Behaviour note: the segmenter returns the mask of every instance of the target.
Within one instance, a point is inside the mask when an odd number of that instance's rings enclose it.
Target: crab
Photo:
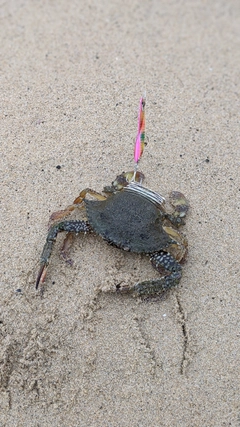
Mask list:
[[[70,245],[72,235],[80,233],[94,233],[100,236],[109,243],[123,250],[149,256],[151,264],[160,274],[160,278],[141,281],[132,285],[117,285],[115,291],[127,293],[137,296],[152,296],[163,292],[179,284],[182,274],[182,268],[180,264],[186,257],[188,244],[186,237],[177,229],[185,223],[184,219],[189,208],[189,203],[183,194],[174,190],[170,195],[170,201],[174,209],[170,214],[166,209],[164,197],[159,194],[150,190],[142,185],[144,177],[142,172],[131,171],[124,172],[116,177],[111,186],[104,187],[102,194],[88,188],[82,190],[73,203],[65,209],[54,213],[50,218],[54,222],[49,230],[40,260],[40,267],[36,283],[36,288],[44,283],[53,247],[59,232],[67,232],[62,252],[65,257]],[[66,220],[65,218],[78,208],[84,209],[86,216],[86,220]]]

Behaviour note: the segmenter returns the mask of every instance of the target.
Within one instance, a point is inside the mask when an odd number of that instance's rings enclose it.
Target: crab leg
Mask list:
[[[64,221],[54,225],[51,227],[47,236],[46,242],[43,249],[40,260],[40,267],[36,282],[36,290],[38,286],[44,282],[46,275],[47,269],[54,244],[56,240],[58,233],[64,231],[74,233],[79,233],[81,232],[86,233],[92,231],[88,223],[84,221],[76,220],[70,221]]]
[[[88,194],[94,197],[98,200],[104,200],[107,198],[106,197],[92,189],[88,188],[86,188],[80,192],[79,196],[74,200],[73,204],[68,206],[68,207],[63,210],[58,211],[53,213],[50,217],[50,223],[52,223],[63,219],[70,215],[76,208],[84,208],[84,205],[82,205],[83,201],[87,194]]]
[[[74,204],[77,204],[82,203],[82,202],[85,198],[87,194],[88,194],[96,198],[96,199],[101,201],[106,200],[106,196],[105,196],[98,192],[89,188],[85,188],[87,189],[82,190],[79,195],[74,201]]]
[[[168,253],[161,251],[151,256],[150,260],[154,268],[155,268],[161,273],[165,270],[168,274],[158,279],[154,279],[141,282],[137,283],[133,286],[129,286],[117,287],[117,291],[131,293],[136,296],[151,296],[163,293],[165,291],[177,285],[181,278],[182,272],[181,274],[182,269],[179,263],[175,259],[175,258]]]
[[[85,204],[83,203],[86,196],[88,194],[100,201],[105,200],[106,200],[106,196],[103,195],[89,188],[86,188],[80,192],[79,196],[74,200],[73,204],[64,209],[53,213],[50,217],[49,225],[51,226],[57,222],[61,221],[71,214],[75,209],[85,209]],[[74,236],[70,231],[66,236],[64,240],[63,246],[61,250],[61,254],[64,259],[69,263],[71,264],[72,263],[71,259],[68,259],[68,254],[74,240]]]

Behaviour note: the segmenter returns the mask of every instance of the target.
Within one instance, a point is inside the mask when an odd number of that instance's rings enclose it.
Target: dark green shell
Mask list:
[[[85,200],[88,220],[92,229],[110,243],[122,249],[138,253],[153,253],[165,248],[172,242],[168,235],[163,229],[159,211],[153,203],[138,194],[131,193],[126,191],[122,191],[114,194],[103,201],[99,201]]]

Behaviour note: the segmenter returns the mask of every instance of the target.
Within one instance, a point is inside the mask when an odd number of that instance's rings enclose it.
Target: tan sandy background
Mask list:
[[[238,308],[239,274],[239,128],[240,4],[238,0],[222,1],[114,0],[76,1],[9,1],[0,3],[1,58],[0,62],[1,84],[1,198],[0,327],[1,379],[0,426],[86,426],[95,427],[190,426],[240,426],[239,389],[239,315]],[[189,253],[180,285],[163,297],[144,301],[125,296],[96,292],[123,283],[130,283],[155,276],[147,258],[122,252],[94,236],[78,236],[72,251],[73,267],[68,266],[58,257],[63,236],[59,236],[49,269],[43,298],[34,288],[40,254],[46,237],[48,220],[51,213],[70,204],[82,189],[89,186],[99,191],[120,172],[131,169],[133,164],[133,139],[136,133],[139,98],[145,89],[147,93],[147,133],[149,141],[141,162],[147,186],[166,195],[173,189],[180,190],[190,199],[191,209],[184,231],[189,241]]]

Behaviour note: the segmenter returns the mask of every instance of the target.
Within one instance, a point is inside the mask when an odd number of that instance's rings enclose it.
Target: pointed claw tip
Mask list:
[[[39,285],[39,284],[43,284],[45,280],[47,270],[47,266],[45,265],[46,264],[42,265],[39,271],[36,282],[36,289],[38,289]]]

